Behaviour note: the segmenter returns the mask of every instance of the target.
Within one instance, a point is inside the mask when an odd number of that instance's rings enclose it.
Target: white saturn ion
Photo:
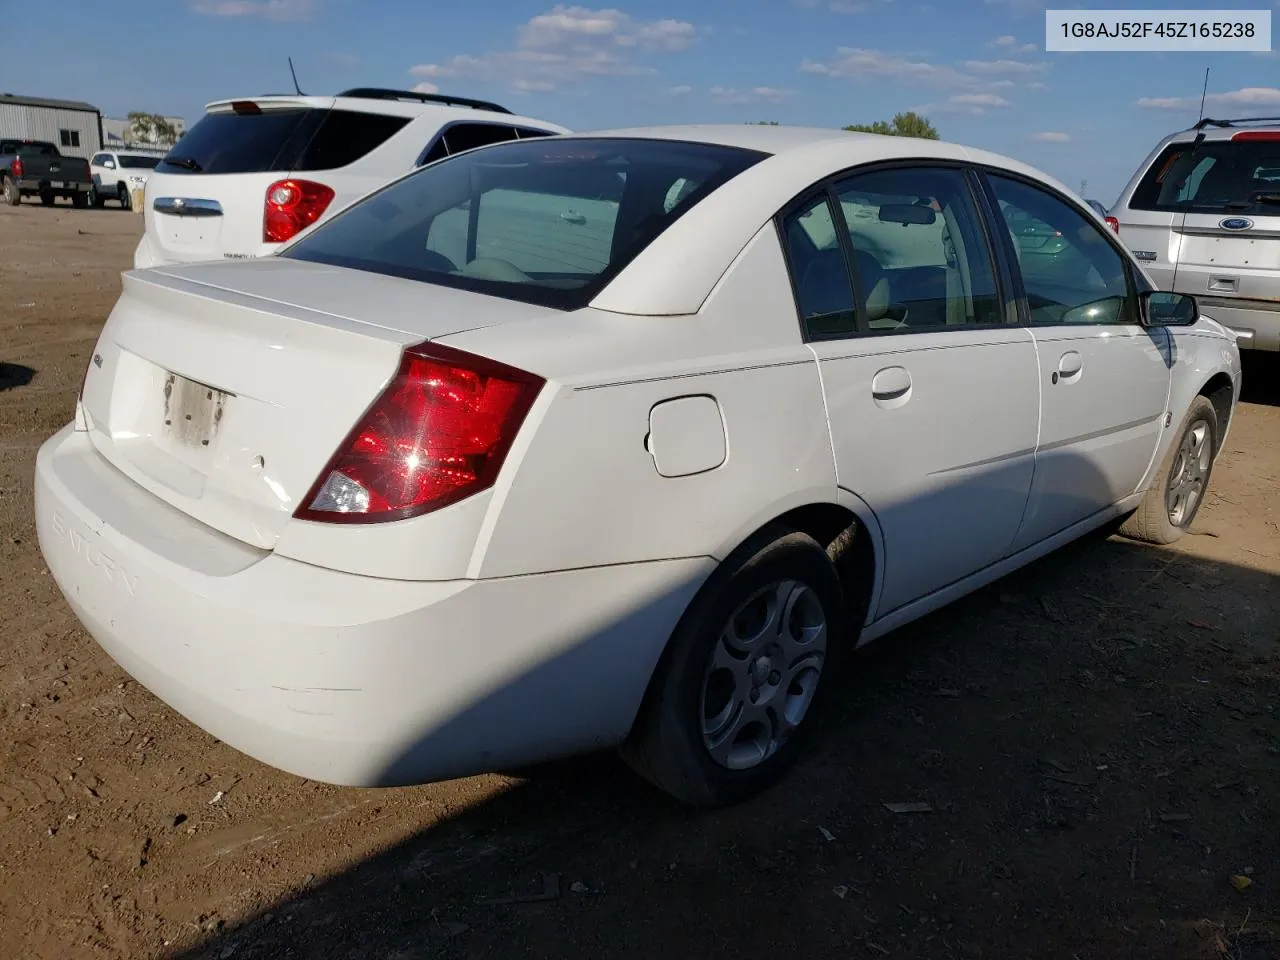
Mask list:
[[[1230,423],[1241,379],[1236,338],[1183,295],[1158,292],[1096,212],[1040,172],[994,155],[942,143],[823,130],[740,125],[630,130],[509,142],[468,151],[405,175],[264,260],[168,266],[130,273],[89,362],[74,420],[39,450],[36,484],[39,541],[50,569],[84,626],[126,670],[185,716],[246,754],[308,778],[356,786],[421,783],[614,746],[661,788],[697,806],[733,802],[775,780],[795,757],[823,699],[839,695],[846,653],[1118,517],[1135,538],[1170,543],[1193,522]]]

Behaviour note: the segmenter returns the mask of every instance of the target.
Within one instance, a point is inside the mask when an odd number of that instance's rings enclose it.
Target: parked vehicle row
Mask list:
[[[40,549],[69,604],[96,640],[141,683],[211,734],[263,761],[319,781],[372,785],[421,783],[617,745],[642,775],[692,805],[732,803],[773,783],[796,757],[824,701],[847,690],[840,666],[851,651],[1115,519],[1142,541],[1174,542],[1197,516],[1241,387],[1237,340],[1187,295],[1162,291],[1111,229],[1064,186],[1018,161],[941,142],[772,126],[692,126],[525,138],[534,122],[479,108],[458,123],[505,128],[505,142],[459,151],[448,117],[375,96],[215,105],[149,182],[147,235],[164,256],[254,256],[131,271],[89,361],[74,419],[38,452],[35,498]],[[374,190],[322,173],[386,151],[413,170]]]

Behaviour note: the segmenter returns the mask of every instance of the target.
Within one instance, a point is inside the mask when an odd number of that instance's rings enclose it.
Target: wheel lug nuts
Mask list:
[[[753,704],[757,702],[759,698],[759,688],[752,688],[749,695],[749,699]]]
[[[780,682],[781,677],[780,672],[774,670],[769,675],[768,680],[771,685],[775,685]]]

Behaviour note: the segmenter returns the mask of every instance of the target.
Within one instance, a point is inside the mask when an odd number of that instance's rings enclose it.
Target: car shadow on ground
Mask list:
[[[25,386],[31,383],[37,372],[32,368],[24,365],[5,362],[0,362],[0,392],[7,390]]]
[[[609,755],[573,760],[527,771],[504,792],[333,876],[296,888],[263,912],[179,955],[185,958],[406,958],[483,956],[737,958],[779,950],[803,956],[1013,957],[1237,957],[1246,960],[1280,957],[1277,900],[1265,891],[1280,860],[1276,818],[1280,811],[1280,721],[1274,696],[1280,677],[1280,586],[1271,574],[1106,537],[1104,532],[1077,543],[884,639],[856,657],[848,685],[805,757],[782,784],[746,804],[713,813],[689,813],[636,779]],[[925,804],[929,812],[895,813],[898,803]]]
[[[1241,402],[1280,406],[1280,353],[1247,350],[1241,351],[1242,365],[1242,385]]]

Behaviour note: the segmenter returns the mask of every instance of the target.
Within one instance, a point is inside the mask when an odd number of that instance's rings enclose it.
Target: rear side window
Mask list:
[[[1165,149],[1147,171],[1135,190],[1129,206],[1137,210],[1202,212],[1209,213],[1242,212],[1280,215],[1280,135],[1249,131],[1262,139],[1203,141],[1197,150],[1191,142],[1172,144]]]
[[[517,135],[515,127],[493,124],[458,124],[451,127],[444,133],[443,138],[447,144],[449,153],[454,154],[478,147],[516,139]]]
[[[711,192],[764,157],[760,152],[664,140],[585,139],[516,141],[440,161],[394,183],[342,213],[285,251],[282,256],[396,276],[566,309],[585,306],[604,285],[668,227]]]
[[[222,174],[327,170],[351,164],[387,140],[407,123],[407,118],[365,114],[353,111],[306,109],[268,109],[255,114],[220,112],[206,114],[175,145],[155,169],[162,173],[191,173]]]

